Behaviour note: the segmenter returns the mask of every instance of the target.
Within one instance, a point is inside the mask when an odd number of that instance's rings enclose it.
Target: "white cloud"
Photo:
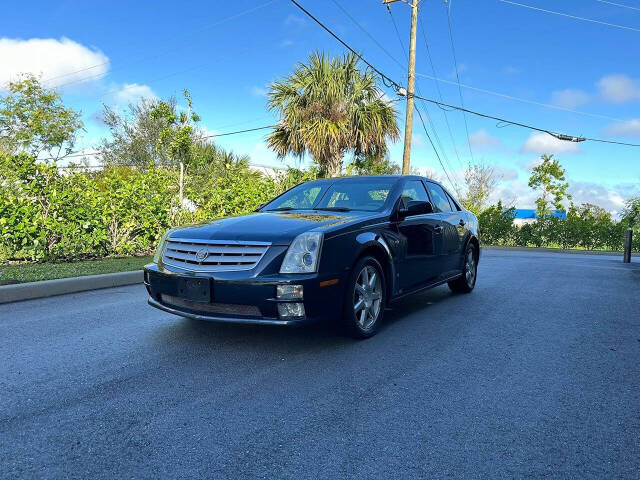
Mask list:
[[[564,89],[566,90],[554,91],[552,94],[552,103],[559,106],[572,109],[585,104],[589,101],[590,97],[586,92],[580,90],[574,89]]]
[[[502,69],[503,73],[511,75],[513,75],[521,73],[523,71],[519,68],[511,65],[507,65]]]
[[[299,29],[304,28],[306,25],[306,21],[303,17],[297,16],[299,15],[289,14],[284,21],[284,25],[287,26]]]
[[[604,130],[605,135],[617,136],[640,137],[640,119],[632,119],[630,120],[616,123],[611,125]]]
[[[498,166],[493,166],[494,176],[502,181],[507,181],[514,180],[518,178],[518,171],[513,168],[509,168]]]
[[[416,147],[425,146],[426,144],[424,137],[421,135],[416,133],[412,135],[412,145]]]
[[[99,50],[86,47],[69,39],[63,37],[59,40],[55,39],[41,39],[35,38],[26,40],[18,39],[0,38],[0,89],[8,82],[22,73],[30,73],[41,77],[48,86],[57,86],[69,83],[88,78],[92,81],[96,81],[105,76],[109,68],[109,58]]]
[[[605,100],[616,103],[622,103],[640,99],[640,85],[635,81],[626,75],[620,74],[604,76],[597,84],[601,94]]]
[[[253,86],[252,88],[251,86],[251,91],[252,95],[260,97],[267,97],[268,92],[267,88],[266,88],[262,86]]]
[[[454,68],[449,75],[450,78],[454,78],[454,80],[458,76],[462,76],[462,73],[468,70],[468,65],[463,63],[459,63],[457,67],[457,76],[456,74],[456,69]]]
[[[117,105],[125,106],[131,103],[138,103],[142,98],[153,99],[158,98],[149,86],[142,84],[132,83],[130,84],[125,84],[117,91],[113,95],[113,102]]]
[[[547,154],[565,153],[570,154],[580,153],[581,151],[577,143],[560,140],[545,133],[532,133],[522,147],[522,151],[526,153]]]
[[[572,195],[574,204],[579,205],[585,203],[595,204],[603,208],[615,217],[619,216],[626,200],[632,196],[640,194],[640,185],[634,185],[632,189],[625,185],[617,185],[612,188],[598,183],[573,181],[568,177],[569,187],[568,192]],[[535,200],[539,196],[538,192],[528,187],[527,183],[519,180],[499,182],[489,201],[493,204],[502,199],[504,206],[514,206],[518,208],[535,208]]]
[[[469,141],[474,149],[486,151],[493,150],[501,146],[502,142],[498,138],[494,137],[489,134],[483,129],[469,134]]]
[[[573,182],[569,181],[570,185],[568,192],[573,196],[573,200],[576,205],[584,203],[589,203],[597,205],[603,208],[614,216],[618,216],[624,207],[627,196],[622,194],[618,189],[614,189],[608,188],[598,183],[586,182]],[[636,194],[640,192],[640,188],[636,188]]]

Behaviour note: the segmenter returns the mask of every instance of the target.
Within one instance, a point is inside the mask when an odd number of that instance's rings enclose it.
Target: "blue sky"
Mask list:
[[[345,49],[287,1],[237,0],[233,2],[86,2],[74,1],[10,3],[0,18],[0,83],[4,83],[22,71],[40,72],[50,86],[59,86],[68,104],[82,111],[86,129],[77,147],[94,147],[107,132],[97,119],[104,103],[121,107],[143,95],[166,98],[188,87],[206,130],[219,133],[271,124],[275,119],[266,109],[265,93],[270,82],[289,73],[297,62],[305,60],[315,49],[340,55]],[[495,0],[452,0],[451,17],[464,103],[467,108],[569,134],[640,143],[640,0],[618,0],[635,10],[596,0],[563,1],[523,0],[519,3],[636,29],[624,29],[546,13]],[[541,152],[555,153],[565,166],[576,201],[597,203],[616,212],[626,197],[640,192],[640,149],[586,142],[578,144],[556,142],[549,136],[467,115],[473,158],[493,166],[502,177],[496,196],[522,207],[532,206],[535,197],[526,186],[529,170]],[[377,0],[344,0],[339,2],[396,60],[391,59],[330,0],[301,0],[304,5],[379,68],[402,84],[407,72],[395,62],[405,63],[405,56],[386,8]],[[420,12],[444,102],[460,104],[443,0],[423,0]],[[435,106],[419,105],[424,115],[428,112],[439,139],[436,143],[451,178],[462,184],[462,169],[471,160],[463,116],[458,112],[446,112],[452,135],[447,128],[444,112]],[[264,144],[264,132],[219,138],[218,143],[237,152],[250,154],[253,163],[283,166]],[[418,121],[414,127],[412,166],[435,172],[441,180],[448,181]],[[399,1],[390,6],[405,48],[408,43],[410,8]],[[422,35],[418,32],[417,73],[433,76]],[[421,95],[437,98],[436,83],[421,75],[417,80]],[[400,163],[403,145],[399,142],[391,147],[391,159]],[[399,124],[404,125],[402,102],[397,102]],[[395,93],[386,88],[385,93],[393,99]]]

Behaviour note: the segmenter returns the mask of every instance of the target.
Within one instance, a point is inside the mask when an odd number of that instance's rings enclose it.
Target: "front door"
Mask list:
[[[402,250],[404,254],[400,266],[400,288],[404,292],[436,280],[440,274],[442,266],[439,262],[442,258],[441,253],[442,247],[441,220],[438,214],[424,214],[407,217],[397,223],[397,227],[400,239],[404,244]],[[406,182],[400,198],[401,206],[406,206],[410,200],[429,201],[425,188],[422,182],[418,180],[411,180]]]
[[[442,248],[441,255],[442,273],[445,278],[453,275],[459,272],[461,261],[461,246],[460,221],[463,216],[457,209],[441,186],[431,182],[426,182],[428,191],[435,211],[441,220]]]

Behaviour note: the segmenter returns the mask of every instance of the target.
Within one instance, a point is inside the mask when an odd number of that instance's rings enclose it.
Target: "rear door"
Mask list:
[[[441,253],[442,248],[441,219],[438,214],[424,214],[407,217],[397,223],[398,232],[404,245],[403,251],[404,255],[401,263],[399,284],[403,291],[412,289],[428,283],[438,278],[443,267],[441,263],[442,258]],[[400,202],[405,207],[410,200],[430,201],[423,183],[419,180],[408,180],[405,184],[401,193]]]
[[[460,221],[463,217],[461,212],[457,210],[457,207],[440,185],[427,181],[426,184],[435,211],[440,219],[441,225],[442,248],[441,255],[442,274],[446,277],[451,276],[459,270],[461,243],[459,232]]]

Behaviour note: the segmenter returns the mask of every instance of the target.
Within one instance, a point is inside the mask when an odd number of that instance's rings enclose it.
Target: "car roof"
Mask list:
[[[435,180],[425,177],[417,175],[406,175],[394,174],[392,175],[380,175],[358,176],[345,176],[312,180],[312,182],[327,182],[334,183],[346,181],[351,181],[355,180],[364,182],[379,179],[399,180],[402,179],[418,179],[425,180],[439,184],[439,182]]]

